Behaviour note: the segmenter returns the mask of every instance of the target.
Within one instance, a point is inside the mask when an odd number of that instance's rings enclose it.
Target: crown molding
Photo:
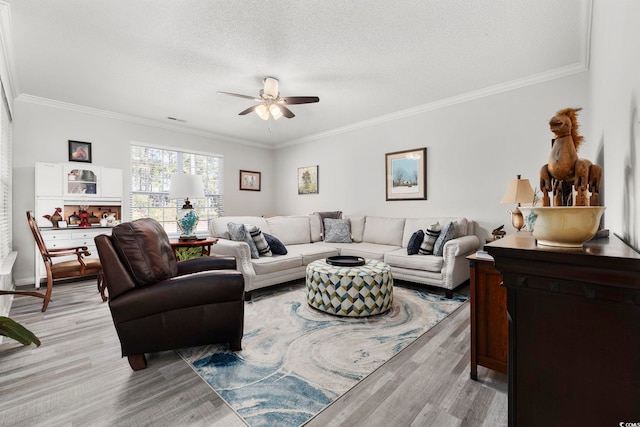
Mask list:
[[[590,53],[591,49],[593,0],[585,0],[580,12],[584,15],[581,22],[580,53],[578,62],[559,68],[545,72],[493,86],[414,107],[371,119],[301,138],[278,144],[273,148],[278,149],[314,141],[395,120],[451,106],[529,86],[553,80],[588,71],[590,66]]]
[[[275,150],[291,146],[320,140],[325,138],[392,121],[432,111],[510,91],[545,82],[588,71],[586,65],[580,62],[565,67],[493,86],[455,96],[419,106],[406,109],[375,118],[359,122],[349,125],[333,129],[329,131],[307,136],[302,138],[286,142],[275,146]]]
[[[252,141],[235,138],[215,133],[173,124],[166,123],[159,121],[95,108],[26,94],[20,94],[16,99],[16,101],[39,105],[51,108],[64,110],[116,120],[174,131],[182,133],[200,136],[226,142],[251,146],[264,149],[273,149],[273,147],[268,145],[262,144]]]

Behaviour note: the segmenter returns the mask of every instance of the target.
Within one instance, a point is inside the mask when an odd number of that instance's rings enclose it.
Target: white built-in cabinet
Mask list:
[[[53,228],[52,223],[43,216],[50,215],[59,207],[62,211],[63,219],[68,221],[70,216],[84,206],[94,214],[94,218],[99,218],[106,213],[115,213],[119,221],[121,217],[123,194],[123,170],[81,163],[51,163],[35,162],[35,201],[34,214],[46,245],[49,249],[79,246],[87,246],[93,258],[98,256],[93,238],[101,234],[111,234],[111,227],[102,227],[99,223],[93,223],[91,228],[79,228],[76,224],[69,223],[67,228]],[[47,277],[42,258],[34,242],[35,254],[35,265],[34,284],[39,287],[41,279]],[[71,258],[62,257],[57,262],[69,260]]]

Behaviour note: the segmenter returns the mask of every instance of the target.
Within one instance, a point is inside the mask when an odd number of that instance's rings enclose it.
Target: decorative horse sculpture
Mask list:
[[[543,193],[543,206],[550,206],[549,192],[553,192],[555,206],[563,206],[572,205],[572,189],[576,191],[575,206],[599,206],[599,195],[602,176],[602,168],[586,159],[578,158],[577,150],[583,139],[578,132],[577,114],[582,108],[567,108],[557,112],[549,121],[550,128],[555,136],[548,162],[540,169],[540,187]],[[589,192],[591,193],[588,201],[587,197]]]

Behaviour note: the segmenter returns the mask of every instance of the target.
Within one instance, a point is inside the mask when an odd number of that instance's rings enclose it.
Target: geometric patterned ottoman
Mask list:
[[[362,266],[344,267],[327,264],[325,260],[321,259],[308,264],[306,271],[307,303],[312,307],[332,315],[357,317],[374,315],[383,313],[391,308],[393,301],[393,279],[390,266],[381,261],[369,260]]]

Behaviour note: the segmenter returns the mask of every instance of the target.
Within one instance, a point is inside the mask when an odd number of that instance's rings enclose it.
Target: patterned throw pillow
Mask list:
[[[435,256],[442,256],[445,243],[457,237],[457,232],[456,230],[457,226],[457,222],[448,222],[442,229],[440,235],[434,245],[433,251]]]
[[[272,252],[269,245],[264,236],[261,230],[257,226],[250,224],[244,224],[246,231],[250,234],[253,241],[257,249],[260,256],[272,256]]]
[[[419,250],[419,255],[430,255],[434,253],[434,246],[441,232],[441,226],[438,222],[428,227],[425,234],[424,233],[424,238]]]
[[[330,243],[352,243],[350,227],[350,221],[347,219],[336,219],[324,218],[324,241]]]
[[[227,225],[231,239],[231,240],[236,241],[242,241],[246,242],[249,246],[250,251],[252,260],[259,258],[259,253],[255,244],[253,240],[243,224],[237,224],[230,221]]]
[[[274,255],[286,255],[288,252],[285,246],[279,239],[274,236],[267,233],[263,233],[265,239],[269,245],[271,250]]]
[[[407,247],[407,255],[414,255],[418,254],[421,245],[424,239],[424,233],[421,229],[412,234]]]
[[[321,228],[320,232],[321,238],[324,236],[324,219],[326,218],[337,219],[341,219],[342,217],[342,211],[328,211],[326,212],[315,212],[314,214],[318,216],[320,220]]]

